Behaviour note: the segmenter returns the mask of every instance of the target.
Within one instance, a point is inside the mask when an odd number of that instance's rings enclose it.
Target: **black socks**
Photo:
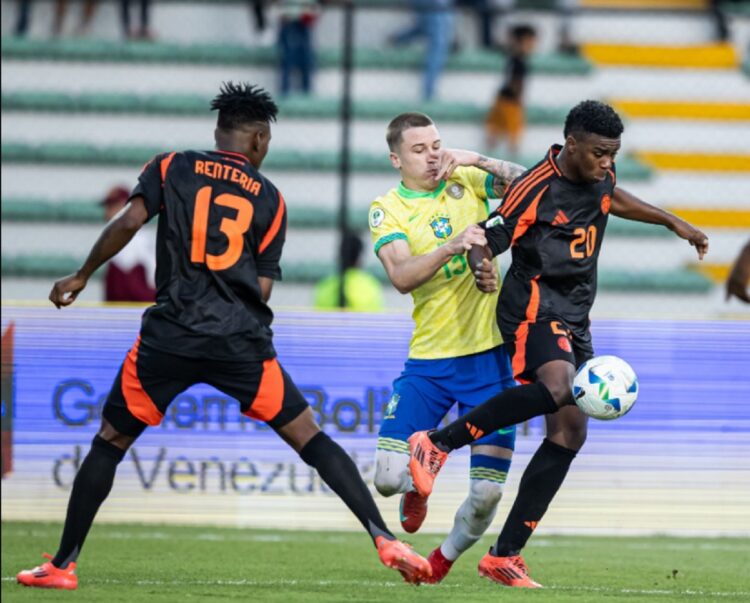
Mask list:
[[[76,561],[99,507],[109,494],[113,483],[117,466],[124,457],[125,451],[108,442],[97,435],[93,439],[91,449],[81,465],[73,484],[73,488],[70,496],[64,528],[59,549],[52,561],[53,566],[64,569],[70,563]]]
[[[556,412],[558,408],[546,386],[540,382],[529,385],[523,385],[505,390],[459,418],[444,428],[430,434],[431,441],[446,453],[473,442],[483,436],[499,429],[515,425],[537,416]]]
[[[517,496],[492,552],[495,556],[511,556],[518,555],[543,517],[549,505],[562,484],[562,483],[577,452],[556,444],[545,438],[528,465],[521,479]]]
[[[386,526],[370,492],[360,475],[359,471],[355,464],[342,448],[321,430],[304,447],[300,452],[300,456],[304,462],[315,468],[324,481],[342,500],[357,518],[374,541],[377,536],[385,536],[389,541],[395,538]]]

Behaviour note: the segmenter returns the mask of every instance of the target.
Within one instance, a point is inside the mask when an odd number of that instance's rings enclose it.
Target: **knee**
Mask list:
[[[552,380],[554,381],[544,383],[558,407],[562,407],[573,402],[572,383],[568,379],[564,380]]]
[[[547,438],[554,443],[564,447],[578,452],[583,446],[587,437],[587,427],[585,423],[581,425],[567,425],[560,429],[548,434]]]
[[[503,494],[504,484],[487,480],[479,480],[473,479],[471,481],[469,501],[471,502],[472,512],[477,518],[485,518],[494,514]]]
[[[408,471],[408,466],[409,456],[404,454],[387,451],[378,450],[376,454],[376,469],[374,479],[374,484],[377,491],[386,498],[406,491],[409,480]]]

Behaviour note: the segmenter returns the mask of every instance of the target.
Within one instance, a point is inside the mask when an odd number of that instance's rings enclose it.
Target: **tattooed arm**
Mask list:
[[[511,162],[484,156],[475,152],[457,149],[444,149],[441,156],[439,168],[437,174],[437,180],[443,180],[449,178],[458,166],[475,166],[493,175],[493,190],[497,198],[501,197],[509,184],[527,169],[519,164]]]

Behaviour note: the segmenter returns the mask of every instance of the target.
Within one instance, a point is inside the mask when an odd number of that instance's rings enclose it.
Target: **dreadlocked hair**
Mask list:
[[[218,110],[218,127],[225,130],[239,129],[244,125],[256,122],[268,123],[276,121],[278,109],[270,94],[262,88],[245,83],[235,83],[230,81],[223,83],[219,94],[211,101],[211,110]]]

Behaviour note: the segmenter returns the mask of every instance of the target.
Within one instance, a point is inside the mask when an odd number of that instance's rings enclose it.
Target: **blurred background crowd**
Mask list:
[[[626,123],[617,182],[646,200],[677,213],[710,234],[711,252],[699,265],[692,250],[660,228],[611,220],[600,264],[600,296],[594,315],[628,314],[711,317],[748,311],[737,299],[725,301],[725,288],[734,262],[750,236],[750,2],[694,0],[416,0],[354,0],[353,9],[351,180],[342,191],[338,165],[343,144],[340,111],[345,83],[342,73],[346,3],[338,1],[143,0],[131,1],[2,0],[2,299],[45,300],[52,280],[78,266],[103,223],[123,205],[142,165],[155,153],[172,149],[212,147],[213,119],[207,104],[225,79],[248,81],[265,87],[278,98],[281,110],[264,171],[284,193],[289,205],[289,229],[283,262],[285,279],[274,291],[274,305],[334,307],[339,303],[337,265],[346,269],[347,304],[365,311],[410,308],[410,300],[388,286],[367,237],[367,208],[373,199],[398,185],[398,173],[388,164],[385,126],[400,111],[421,110],[435,119],[446,146],[471,149],[531,166],[552,143],[561,143],[565,113],[580,100],[592,97],[613,104]],[[145,301],[153,298],[153,231],[146,229],[81,297],[88,300]],[[747,273],[739,261],[732,287],[740,292]],[[338,218],[342,195],[348,206],[348,227],[343,231]]]

